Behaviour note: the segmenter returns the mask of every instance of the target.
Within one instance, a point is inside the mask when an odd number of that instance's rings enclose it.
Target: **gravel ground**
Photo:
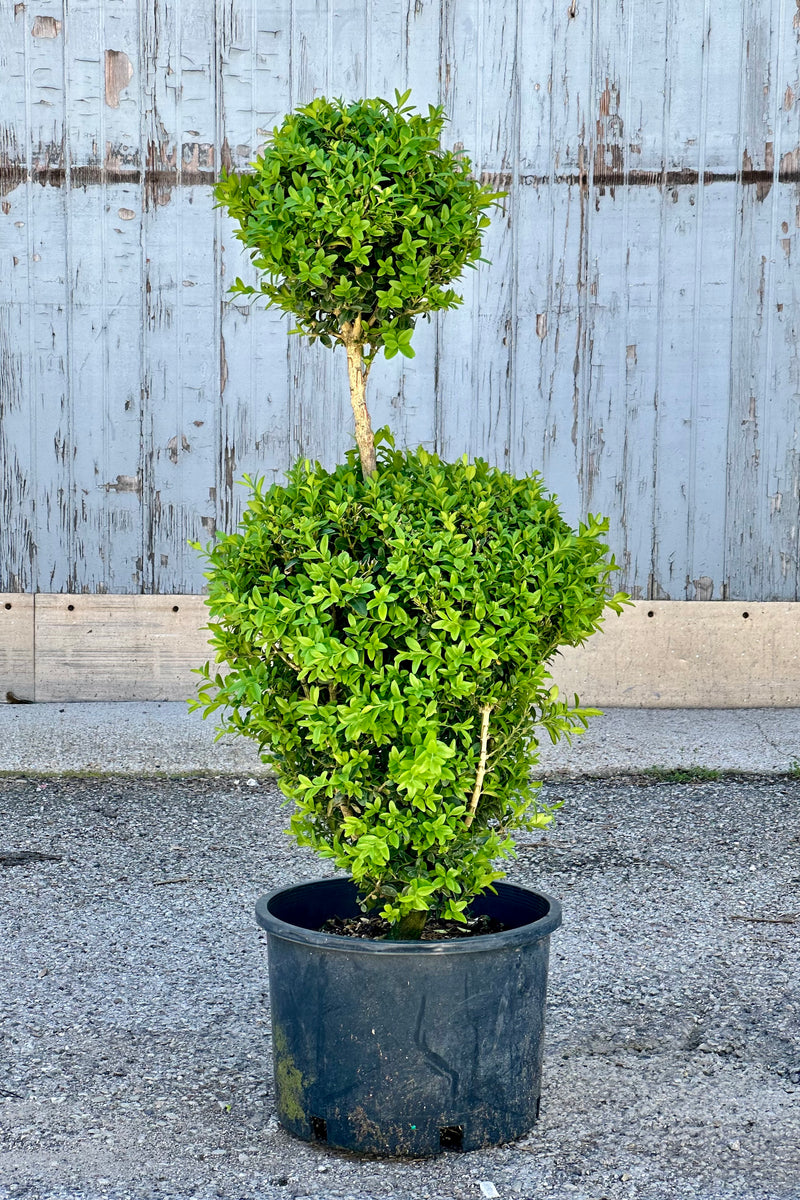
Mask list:
[[[255,897],[276,885],[325,873],[310,853],[296,849],[281,831],[285,816],[274,784],[261,780],[54,780],[0,779],[0,876],[4,885],[0,935],[7,971],[0,1001],[1,1197],[275,1200],[457,1200],[490,1196],[560,1200],[799,1200],[800,1187],[800,781],[793,778],[680,783],[615,781],[549,784],[547,794],[565,799],[558,826],[541,844],[524,844],[510,875],[562,898],[565,926],[553,936],[542,1120],[524,1141],[487,1151],[409,1162],[358,1159],[294,1141],[278,1127],[273,1116],[265,944],[251,914]]]

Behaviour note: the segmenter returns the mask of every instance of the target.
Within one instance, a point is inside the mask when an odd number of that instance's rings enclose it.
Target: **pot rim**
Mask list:
[[[296,925],[274,914],[270,908],[275,899],[321,886],[331,889],[353,881],[343,876],[331,876],[277,888],[259,898],[255,907],[256,922],[271,936],[328,950],[349,953],[441,955],[488,952],[520,947],[548,936],[562,924],[561,904],[558,900],[539,890],[503,881],[497,882],[494,886],[498,894],[506,893],[506,899],[513,900],[514,893],[538,896],[548,904],[548,911],[537,920],[499,932],[479,935],[460,940],[418,941],[381,941],[320,932]]]

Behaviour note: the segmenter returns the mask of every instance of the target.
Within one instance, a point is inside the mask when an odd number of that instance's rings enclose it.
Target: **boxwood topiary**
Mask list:
[[[269,490],[255,480],[241,527],[208,550],[212,642],[221,671],[207,663],[195,709],[224,715],[223,729],[254,738],[295,807],[290,828],[298,839],[352,874],[365,905],[388,919],[393,937],[418,938],[429,914],[462,921],[471,899],[505,874],[498,862],[513,852],[513,831],[546,826],[553,814],[536,796],[537,729],[554,739],[581,731],[595,711],[560,699],[547,670],[559,646],[580,644],[599,625],[604,607],[619,611],[626,597],[611,594],[605,520],[591,516],[573,532],[536,475],[518,480],[482,461],[447,464],[425,450],[397,452],[388,433],[373,435],[364,390],[377,353],[409,355],[416,318],[461,302],[449,284],[478,259],[487,211],[500,197],[471,177],[469,159],[441,148],[442,108],[417,116],[398,93],[394,100],[316,100],[286,117],[250,173],[223,175],[215,190],[260,273],[258,290],[237,279],[232,291],[260,294],[298,319],[297,331],[327,346],[345,346],[358,452],[331,472],[303,461]]]
[[[618,611],[621,597],[609,597],[606,522],[592,517],[574,533],[536,475],[519,480],[479,460],[447,464],[425,450],[398,452],[386,436],[375,475],[362,479],[357,454],[331,472],[303,461],[294,468],[285,484],[254,485],[242,526],[208,551],[212,642],[227,674],[206,665],[199,703],[207,714],[226,707],[225,729],[255,739],[264,758],[274,765],[282,791],[297,804],[290,826],[297,839],[351,873],[367,906],[376,906],[400,938],[418,936],[429,913],[462,921],[470,899],[505,874],[496,861],[512,853],[514,830],[545,827],[552,811],[536,799],[537,727],[555,739],[581,729],[595,710],[568,705],[552,686],[546,665],[560,646],[580,644],[597,627],[606,603]]]

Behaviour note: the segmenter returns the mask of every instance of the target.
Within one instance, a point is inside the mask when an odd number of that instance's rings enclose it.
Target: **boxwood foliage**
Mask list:
[[[256,739],[263,759],[275,767],[283,793],[295,802],[291,833],[354,877],[366,908],[377,909],[392,924],[395,936],[417,936],[429,913],[461,921],[471,898],[505,875],[497,862],[513,852],[513,831],[545,827],[552,810],[536,798],[540,784],[532,779],[540,730],[554,740],[581,731],[595,711],[559,698],[546,668],[559,646],[579,644],[598,627],[605,606],[619,612],[624,598],[608,588],[615,564],[604,541],[607,521],[591,516],[574,532],[536,474],[519,480],[479,460],[447,464],[425,450],[399,452],[382,432],[378,472],[363,480],[355,451],[332,471],[300,462],[281,485],[256,482],[240,528],[208,549],[212,643],[224,672],[206,663],[196,705],[206,715],[225,709],[224,729]]]
[[[469,157],[440,147],[444,109],[430,105],[426,114],[413,113],[407,92],[391,102],[377,97],[349,102],[321,97],[287,115],[273,133],[265,150],[245,173],[224,173],[214,189],[218,203],[229,212],[260,276],[257,289],[237,278],[231,292],[266,296],[270,304],[294,315],[298,331],[329,346],[344,342],[354,329],[367,369],[381,348],[389,359],[398,353],[413,358],[411,342],[416,317],[462,303],[449,284],[480,259],[482,230],[490,223],[486,212],[500,196],[471,177]]]

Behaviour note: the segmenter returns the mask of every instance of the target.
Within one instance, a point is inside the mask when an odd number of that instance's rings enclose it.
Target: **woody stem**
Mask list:
[[[370,417],[365,400],[366,383],[368,371],[365,367],[363,356],[363,344],[361,340],[361,319],[359,315],[353,323],[346,322],[342,326],[342,338],[346,350],[351,403],[355,422],[355,436],[360,456],[364,479],[376,473],[377,466],[373,432]]]

